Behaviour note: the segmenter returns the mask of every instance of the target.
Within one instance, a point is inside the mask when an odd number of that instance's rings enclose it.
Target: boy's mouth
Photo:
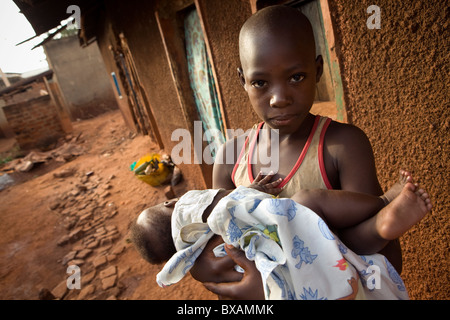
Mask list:
[[[270,117],[269,119],[272,124],[279,126],[283,126],[288,125],[297,120],[297,116],[293,114],[284,114],[286,115],[281,115],[273,117]]]

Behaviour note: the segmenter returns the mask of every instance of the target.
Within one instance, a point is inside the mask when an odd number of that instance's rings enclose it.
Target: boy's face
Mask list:
[[[302,124],[311,109],[315,96],[316,84],[321,78],[323,62],[321,55],[315,58],[314,48],[306,44],[293,34],[289,35],[281,34],[279,35],[267,35],[251,38],[242,46],[240,52],[242,68],[239,72],[241,83],[248,94],[251,103],[256,113],[269,127],[280,130],[280,134],[289,134],[297,131]]]

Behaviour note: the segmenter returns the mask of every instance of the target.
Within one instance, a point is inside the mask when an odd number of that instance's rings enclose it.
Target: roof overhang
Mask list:
[[[59,28],[58,32],[55,32],[48,34],[53,38],[57,33],[63,29],[61,22],[71,17],[74,11],[67,10],[69,6],[74,5],[79,6],[81,15],[79,38],[82,45],[86,45],[95,40],[94,33],[92,29],[96,27],[92,22],[103,4],[103,0],[13,0],[30,23],[38,36],[48,32],[56,28]],[[89,28],[87,28],[86,21],[89,21]],[[42,43],[46,43],[45,39]]]
[[[22,90],[21,88],[30,84],[43,78],[51,79],[53,75],[53,71],[52,70],[48,70],[36,75],[19,81],[15,83],[8,87],[4,88],[0,91],[0,97],[4,95],[9,95],[13,94]]]

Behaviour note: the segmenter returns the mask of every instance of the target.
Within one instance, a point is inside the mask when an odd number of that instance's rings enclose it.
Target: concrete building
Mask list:
[[[72,120],[90,118],[110,110],[116,110],[118,106],[109,80],[109,76],[103,63],[97,44],[95,43],[85,48],[81,48],[77,35],[73,35],[55,39],[44,44],[44,48],[50,68],[54,71],[54,76],[60,87],[66,107]]]

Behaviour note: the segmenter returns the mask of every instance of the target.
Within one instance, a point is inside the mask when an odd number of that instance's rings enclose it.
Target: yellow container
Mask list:
[[[138,168],[145,163],[153,161],[158,163],[158,168],[147,176],[142,170],[142,174],[134,174],[138,179],[143,181],[153,186],[159,186],[164,183],[169,179],[170,179],[170,175],[172,171],[170,167],[160,161],[161,156],[158,153],[150,154],[144,156],[139,159],[134,168]]]

